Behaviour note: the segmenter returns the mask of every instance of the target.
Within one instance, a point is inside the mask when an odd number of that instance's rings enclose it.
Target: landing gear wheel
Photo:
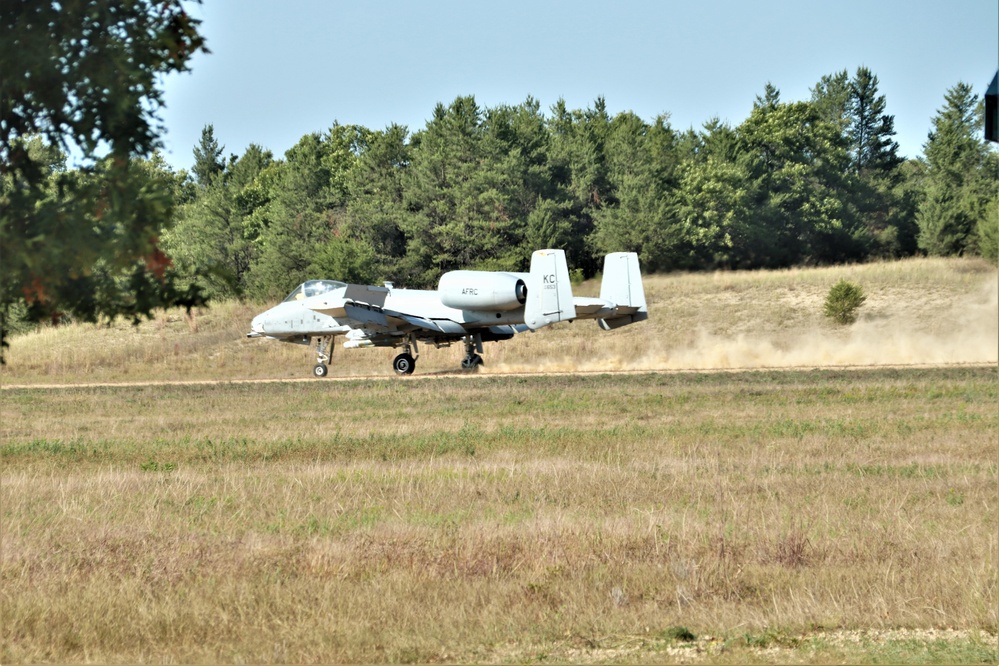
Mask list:
[[[472,354],[467,356],[462,360],[461,365],[462,369],[468,371],[475,371],[484,364],[482,357],[477,354]]]
[[[463,370],[471,372],[477,371],[479,367],[483,365],[483,359],[477,352],[482,351],[482,339],[479,333],[466,335],[463,340],[465,351],[465,356],[461,362],[461,366]]]
[[[314,366],[313,371],[314,376],[320,378],[328,376],[328,367],[324,364],[320,363]]]
[[[395,357],[393,361],[393,367],[396,373],[400,375],[410,375],[415,371],[416,360],[410,353],[402,353]]]

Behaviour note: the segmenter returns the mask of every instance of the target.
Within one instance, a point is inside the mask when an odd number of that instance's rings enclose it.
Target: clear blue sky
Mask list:
[[[611,114],[630,110],[648,121],[665,112],[676,129],[698,128],[713,116],[738,126],[749,114],[754,100],[769,80],[780,89],[783,101],[805,100],[821,76],[866,65],[878,76],[903,156],[921,155],[931,121],[949,88],[964,80],[983,95],[999,64],[999,1],[987,0],[508,0],[501,3],[470,0],[205,0],[203,5],[190,4],[212,53],[194,57],[191,72],[166,78],[165,155],[174,168],[190,168],[202,128],[211,122],[227,156],[256,143],[280,156],[306,133],[326,130],[336,121],[380,130],[393,122],[408,126],[411,132],[423,128],[436,103],[471,93],[482,107],[519,103],[532,95],[546,112],[561,97],[571,109],[588,107],[602,95]]]

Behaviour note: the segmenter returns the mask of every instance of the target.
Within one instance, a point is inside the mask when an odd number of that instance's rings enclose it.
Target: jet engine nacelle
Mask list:
[[[438,290],[441,302],[448,307],[465,310],[506,311],[522,307],[527,299],[527,285],[522,277],[513,273],[461,270],[445,273],[440,279]]]

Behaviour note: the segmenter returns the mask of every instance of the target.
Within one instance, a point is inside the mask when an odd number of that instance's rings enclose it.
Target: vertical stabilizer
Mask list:
[[[648,319],[648,313],[637,252],[619,252],[606,255],[601,286],[600,298],[614,304],[616,308],[615,316],[605,319],[600,319],[598,323],[605,331]]]
[[[530,280],[525,308],[525,323],[532,331],[556,322],[575,319],[576,315],[567,265],[564,251],[555,249],[537,250],[532,255],[530,271]]]

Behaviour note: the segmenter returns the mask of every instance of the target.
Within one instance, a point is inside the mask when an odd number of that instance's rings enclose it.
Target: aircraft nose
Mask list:
[[[264,333],[264,319],[263,315],[257,315],[252,319],[251,324],[251,333]]]

